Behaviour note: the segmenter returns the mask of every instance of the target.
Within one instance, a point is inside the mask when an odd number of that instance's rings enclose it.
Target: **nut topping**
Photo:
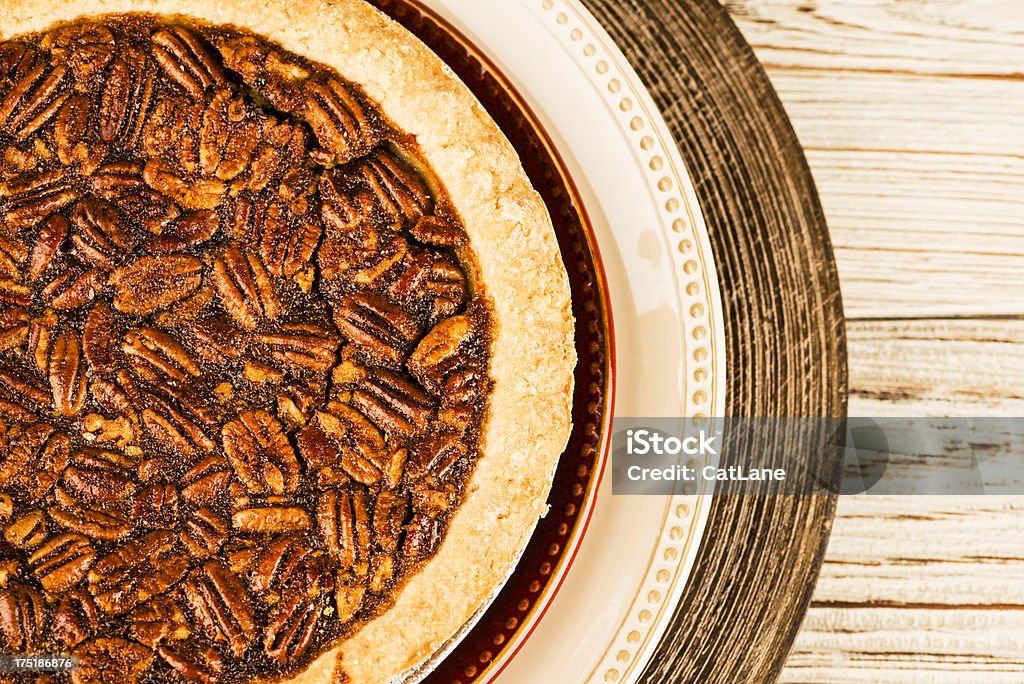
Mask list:
[[[363,293],[345,298],[335,311],[334,320],[342,334],[376,363],[395,363],[403,360],[413,343],[420,335],[420,328],[415,318],[396,305],[377,295]]]
[[[56,642],[65,648],[72,648],[90,636],[99,624],[99,614],[91,595],[82,589],[74,589],[64,594],[53,615],[52,630],[53,636]]]
[[[72,671],[72,684],[106,684],[106,682],[115,681],[127,684],[134,684],[140,680],[152,661],[152,652],[140,644],[119,638],[98,638],[80,645],[71,653],[78,661],[79,667]]]
[[[171,531],[154,531],[119,548],[114,552],[98,560],[88,574],[89,591],[95,597],[97,604],[104,613],[116,615],[125,613],[149,599],[162,593],[180,580],[188,570],[188,559],[176,549],[176,537]]]
[[[71,653],[80,663],[67,679],[77,684],[160,680],[238,682],[299,672],[326,649],[393,604],[395,594],[437,549],[469,483],[487,410],[489,317],[484,284],[469,278],[475,271],[470,238],[412,138],[395,129],[356,83],[241,29],[205,25],[183,17],[134,14],[81,19],[0,44],[0,543],[0,646],[12,654]]]
[[[32,573],[40,582],[47,592],[54,593],[69,589],[85,576],[96,556],[94,548],[87,538],[76,534],[62,534],[54,537],[35,550],[29,558],[29,564],[32,568]]]
[[[187,297],[198,288],[202,281],[202,263],[194,257],[186,255],[145,256],[132,264],[115,270],[112,280],[115,289],[114,306],[120,312],[144,316],[169,307]]]
[[[278,420],[265,411],[241,413],[237,419],[224,425],[223,438],[224,450],[239,479],[254,493],[282,493],[294,491],[298,485],[299,467],[292,446],[288,441]]]
[[[318,598],[293,589],[273,610],[263,640],[265,650],[270,659],[282,665],[288,664],[302,657],[311,646],[322,612],[321,602]]]
[[[163,642],[186,640],[191,634],[187,618],[179,604],[177,597],[162,595],[140,606],[127,617],[130,634],[138,641],[152,648]]]
[[[212,639],[225,642],[236,658],[243,656],[256,634],[256,625],[250,599],[238,577],[219,563],[211,560],[191,573],[183,586],[185,597],[193,614]]]
[[[280,315],[280,304],[275,293],[267,270],[255,256],[243,254],[238,247],[231,247],[219,258],[214,262],[213,283],[228,314],[242,327],[248,330],[254,329],[258,321],[263,318],[274,320]]]
[[[35,653],[43,642],[43,631],[46,618],[46,604],[41,594],[34,589],[19,583],[11,582],[7,588],[0,590],[0,633],[7,648],[15,652]]]

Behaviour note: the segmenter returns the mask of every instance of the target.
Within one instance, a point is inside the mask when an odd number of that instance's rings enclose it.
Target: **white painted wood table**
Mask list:
[[[1024,415],[1024,0],[724,0],[730,13],[766,68],[796,128],[816,178],[835,247],[848,319],[851,415],[929,416]],[[1024,497],[859,497],[842,498],[815,598],[783,674],[782,682],[1024,682]]]

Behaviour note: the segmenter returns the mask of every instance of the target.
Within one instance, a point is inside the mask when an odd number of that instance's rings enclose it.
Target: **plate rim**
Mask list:
[[[847,416],[848,382],[845,323],[837,269],[824,212],[803,150],[770,79],[724,7],[714,0],[580,0],[614,38],[645,83],[667,120],[692,176],[700,180],[698,196],[710,226],[726,307],[729,416]],[[694,611],[677,610],[667,635],[642,676],[644,682],[674,681],[731,684],[737,681],[773,681],[779,676],[808,606],[822,564],[835,511],[836,495],[826,492],[808,496],[774,497],[719,496],[711,504],[708,543],[703,544],[682,605],[694,605]],[[789,469],[810,457],[822,459],[821,472],[840,472],[841,452],[793,450],[785,466]],[[773,297],[757,299],[770,285]],[[816,447],[810,438],[800,446]],[[747,571],[735,570],[742,561]]]

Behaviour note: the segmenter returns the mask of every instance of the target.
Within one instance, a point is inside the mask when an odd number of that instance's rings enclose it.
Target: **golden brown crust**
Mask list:
[[[513,148],[466,87],[425,45],[361,0],[293,2],[289,0],[228,4],[212,0],[7,0],[0,24],[0,38],[42,30],[52,23],[85,15],[139,11],[192,16],[213,23],[235,24],[275,40],[289,50],[332,67],[344,77],[361,85],[397,127],[414,137],[465,224],[494,312],[491,372],[495,384],[480,458],[464,503],[452,520],[447,538],[437,555],[401,592],[394,607],[317,661],[295,681],[331,682],[337,660],[352,684],[383,682],[426,659],[458,630],[508,576],[544,509],[554,467],[568,437],[575,357],[568,281],[545,207],[526,177]]]

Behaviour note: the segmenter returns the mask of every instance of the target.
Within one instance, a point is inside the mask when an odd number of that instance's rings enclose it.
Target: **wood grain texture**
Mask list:
[[[731,14],[767,69],[805,147],[829,221],[849,317],[851,415],[1024,415],[1024,398],[1024,126],[1024,4],[1014,0],[726,0]],[[780,682],[1019,682],[1024,680],[1024,497],[882,497],[842,498],[815,597]]]
[[[846,373],[842,310],[835,268],[817,196],[797,140],[762,70],[722,7],[712,0],[584,0],[633,63],[665,115],[694,183],[710,233],[724,299],[728,366],[727,409],[730,415],[845,415]],[[697,562],[669,630],[642,679],[647,682],[696,682],[716,684],[769,681],[777,677],[806,606],[828,534],[834,503],[833,497],[738,497],[715,497]],[[797,448],[789,452],[795,463],[806,456]]]
[[[814,599],[780,682],[963,682],[974,684],[1021,681],[1024,670],[1024,497],[880,497],[871,495],[841,498],[829,550]]]
[[[724,0],[732,16],[764,65],[771,70],[821,68],[833,70],[890,73],[900,72],[950,77],[1008,79],[1024,77],[1024,44],[1020,41],[1024,27],[1024,6],[1017,0],[927,0],[912,2],[897,0]]]
[[[848,317],[895,317],[1005,315],[1024,315],[1024,196],[1020,187],[1024,163],[1024,4],[1014,0],[928,0],[923,2],[826,0],[727,0],[728,8],[768,71],[812,163],[837,255]]]
[[[1024,320],[930,320],[850,321],[848,325],[851,392],[850,413],[861,416],[1024,416]]]
[[[808,153],[832,232],[849,316],[858,317],[1001,316],[1024,314],[1024,196],[1019,183],[1024,174],[1024,157],[955,154],[944,152],[895,153],[882,149],[810,149]]]

